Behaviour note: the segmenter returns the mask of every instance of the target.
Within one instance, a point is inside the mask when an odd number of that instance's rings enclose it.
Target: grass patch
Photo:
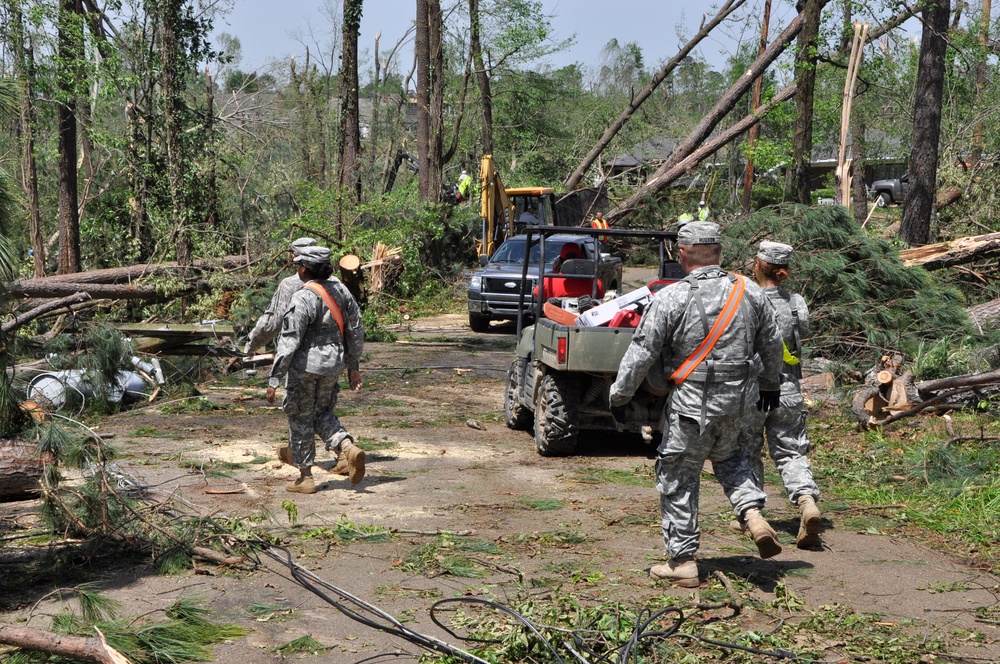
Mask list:
[[[284,622],[293,618],[295,613],[294,609],[272,604],[262,603],[255,603],[248,608],[247,614],[257,622]]]
[[[561,501],[554,499],[535,499],[521,498],[518,502],[527,508],[542,511],[549,511],[561,509],[564,505]]]
[[[466,539],[451,535],[441,535],[435,540],[416,548],[406,557],[401,566],[405,571],[433,576],[447,575],[466,578],[481,578],[488,574],[485,566],[475,559],[474,554],[497,554],[498,550],[495,543]]]
[[[356,441],[359,447],[360,447],[366,451],[379,451],[391,449],[399,447],[399,443],[388,439],[377,440],[373,440],[361,438],[357,438]]]
[[[587,536],[582,533],[570,531],[538,531],[540,532],[520,533],[514,537],[514,541],[520,543],[535,543],[547,546],[563,548],[583,543],[587,541]]]
[[[286,643],[278,647],[275,651],[285,656],[299,654],[305,654],[314,655],[331,650],[331,648],[322,644],[310,635],[304,635]]]
[[[136,428],[129,435],[132,437],[141,437],[162,438],[166,439],[175,438],[175,435],[161,430],[156,427],[148,426]]]
[[[231,406],[227,404],[217,404],[206,398],[200,396],[163,404],[159,409],[161,413],[168,414],[185,414],[209,412],[219,410],[228,410]]]

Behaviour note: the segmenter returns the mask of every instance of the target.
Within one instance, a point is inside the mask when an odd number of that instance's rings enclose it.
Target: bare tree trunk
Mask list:
[[[982,0],[982,10],[980,20],[979,42],[982,49],[976,73],[977,106],[982,106],[987,79],[987,48],[989,41],[989,32],[991,17],[991,0]],[[980,119],[975,126],[973,134],[972,164],[974,168],[978,167],[981,160],[984,147],[985,125],[984,120]],[[960,13],[960,9],[956,9],[956,14]]]
[[[642,103],[649,98],[658,86],[695,47],[720,23],[741,5],[745,0],[728,0],[707,25],[703,25],[697,34],[674,56],[662,67],[641,92],[635,95],[613,124],[609,127],[573,173],[567,179],[564,185],[568,190],[572,190],[579,184],[587,170],[596,160]]]
[[[944,83],[946,66],[945,61],[950,13],[950,0],[937,0],[925,8],[922,14],[923,27],[914,107],[912,149],[909,162],[910,187],[905,202],[900,228],[900,239],[912,246],[924,245],[930,241],[930,226],[935,194]]]
[[[355,205],[360,202],[362,193],[359,164],[360,136],[358,65],[358,42],[363,0],[343,0],[343,11],[341,75],[341,105],[338,177],[338,182],[342,191],[351,197],[351,203]],[[338,204],[338,215],[336,227],[336,238],[343,239],[343,232],[341,210]]]
[[[765,53],[756,59],[747,70],[723,95],[715,105],[646,183],[639,188],[628,198],[606,216],[609,223],[617,220],[635,211],[645,198],[659,192],[673,181],[672,170],[706,143],[710,134],[735,105],[741,96],[749,89],[753,82],[783,51],[802,27],[803,18],[801,14],[793,19],[777,39],[769,45]],[[746,124],[743,128],[745,132],[752,125]]]
[[[821,12],[827,0],[804,0],[800,3],[803,22],[798,38],[798,49],[796,54],[795,75],[798,91],[796,95],[796,122],[793,138],[793,164],[789,174],[788,192],[792,200],[808,205],[811,201],[809,166],[811,159],[814,97],[817,57],[817,42]]]
[[[11,18],[14,48],[14,64],[17,77],[23,81],[20,109],[21,136],[23,153],[22,181],[28,204],[30,241],[33,257],[34,277],[45,277],[45,265],[46,249],[41,227],[41,217],[38,186],[37,165],[35,154],[35,130],[34,91],[35,67],[33,49],[29,41],[25,39],[23,17],[19,2],[12,3]]]
[[[430,189],[429,182],[431,139],[432,130],[430,112],[431,85],[430,44],[428,17],[428,0],[416,0],[415,40],[414,44],[417,73],[416,108],[417,114],[418,178],[418,190],[421,201],[430,202],[437,200],[437,191]]]
[[[57,106],[58,139],[59,147],[58,174],[59,208],[59,273],[72,273],[81,270],[77,181],[77,148],[76,89],[79,78],[79,61],[82,56],[82,26],[79,20],[80,8],[78,0],[61,0],[58,22],[58,52],[61,65],[58,74],[58,86],[61,98]]]
[[[420,199],[425,202],[437,202],[440,197],[442,177],[441,168],[443,105],[443,49],[442,18],[439,0],[417,0],[415,48],[415,57],[417,61],[417,135],[419,171],[418,175]]]
[[[854,173],[852,181],[852,192],[853,210],[855,221],[860,225],[866,220],[868,212],[868,200],[864,174],[864,163],[866,151],[866,124],[859,114],[855,114],[852,123],[852,132],[853,140],[852,145],[853,165]]]
[[[493,154],[493,133],[492,98],[490,75],[486,68],[482,54],[480,30],[479,0],[469,0],[470,28],[470,49],[475,69],[476,78],[480,93],[480,100],[482,119],[481,137],[483,154]]]
[[[217,229],[219,221],[218,206],[217,173],[217,156],[216,152],[214,102],[215,84],[208,68],[206,65],[205,72],[206,109],[205,114],[205,132],[209,146],[206,152],[207,166],[206,170],[207,198],[205,205],[205,221],[208,228]]]
[[[749,152],[744,171],[744,180],[742,198],[742,210],[744,214],[748,214],[750,210],[754,171],[753,152],[759,133],[759,122],[750,128],[748,136]],[[766,51],[771,7],[771,0],[765,0],[758,53],[758,57]],[[760,105],[763,81],[762,75],[755,78],[751,103],[751,114],[756,113]]]
[[[185,181],[187,170],[181,142],[181,118],[183,103],[178,58],[178,46],[177,32],[182,0],[165,0],[161,5],[161,58],[162,66],[161,79],[166,137],[167,170],[171,202],[171,210],[177,261],[182,266],[191,264],[193,250],[189,227],[190,223]]]

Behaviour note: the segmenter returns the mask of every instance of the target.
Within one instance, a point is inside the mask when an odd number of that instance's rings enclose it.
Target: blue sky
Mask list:
[[[593,67],[599,64],[601,48],[613,37],[622,43],[636,41],[642,49],[648,69],[674,55],[682,43],[677,36],[679,25],[687,37],[696,31],[708,4],[673,0],[543,0],[544,11],[550,15],[555,38],[560,40],[575,36],[576,44],[567,51],[550,57],[547,63],[557,68],[575,62]],[[230,14],[216,21],[216,31],[234,34],[242,43],[242,69],[249,71],[264,67],[269,59],[305,54],[305,44],[328,44],[331,23],[324,13],[324,7],[332,4],[339,12],[340,0],[236,0]],[[382,32],[380,50],[383,54],[401,38],[412,23],[415,5],[414,0],[365,0],[359,48],[368,52],[367,62],[362,55],[362,68],[369,68],[376,33]],[[732,26],[726,34],[705,40],[698,52],[700,56],[720,68],[740,39],[756,39],[760,36],[742,33],[747,27],[740,23]],[[784,25],[795,12],[787,3],[776,2],[771,25]],[[411,47],[401,61],[401,68],[408,69],[412,53]],[[454,0],[443,0],[442,7],[450,6]],[[760,29],[751,25],[751,32]]]

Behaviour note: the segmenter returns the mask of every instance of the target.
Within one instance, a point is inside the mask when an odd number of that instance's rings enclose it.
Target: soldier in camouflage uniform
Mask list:
[[[289,492],[315,493],[316,489],[311,470],[315,457],[314,434],[319,434],[328,448],[343,453],[347,460],[351,484],[357,484],[365,475],[365,453],[354,442],[334,413],[339,389],[339,377],[346,367],[351,390],[359,390],[362,384],[359,369],[364,337],[357,303],[339,280],[333,278],[328,249],[320,247],[305,247],[294,260],[303,287],[293,294],[284,318],[267,390],[267,401],[274,404],[276,387],[285,376],[285,395],[282,405],[289,419],[290,462],[300,469],[300,477],[286,486]],[[328,305],[322,295],[310,289],[314,284],[321,288],[334,306]]]
[[[809,312],[803,297],[784,290],[779,286],[790,274],[789,262],[794,249],[786,244],[762,241],[755,259],[754,277],[763,290],[772,309],[783,340],[783,364],[780,387],[780,406],[768,412],[752,412],[751,424],[745,433],[747,448],[756,479],[763,486],[764,468],[761,454],[766,436],[769,453],[779,471],[790,501],[799,506],[801,515],[797,541],[798,548],[814,548],[820,544],[821,515],[816,505],[819,491],[812,474],[807,456],[810,446],[806,429],[806,416],[799,382],[801,377],[801,338],[809,335]]]
[[[266,310],[258,319],[249,336],[244,352],[248,355],[254,354],[276,337],[281,328],[282,319],[292,295],[302,287],[302,283],[297,274],[285,278],[279,284]],[[291,244],[291,250],[293,257],[299,255],[300,250],[305,247],[317,246],[316,240],[308,237],[304,237],[294,240]]]
[[[702,466],[708,458],[737,516],[747,523],[762,558],[769,558],[782,551],[774,531],[759,513],[767,497],[755,481],[746,455],[740,448],[740,434],[750,410],[777,406],[782,344],[771,311],[759,286],[743,279],[744,294],[732,318],[707,356],[684,381],[672,387],[661,427],[664,433],[656,464],[657,488],[660,494],[663,535],[669,562],[651,567],[651,576],[691,588],[700,584],[694,555],[699,547],[698,506]],[[709,222],[689,222],[678,231],[679,260],[688,277],[659,291],[644,313],[609,393],[613,415],[625,420],[622,410],[652,370],[670,376],[672,371],[694,355],[722,311],[732,290],[739,287],[742,277],[725,272],[719,266],[721,250],[719,225]]]

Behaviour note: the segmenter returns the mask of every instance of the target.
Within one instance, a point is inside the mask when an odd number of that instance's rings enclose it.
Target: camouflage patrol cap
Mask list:
[[[677,243],[684,245],[720,244],[721,240],[721,234],[719,225],[712,222],[699,221],[684,224],[678,231]]]
[[[330,251],[328,248],[319,246],[307,246],[299,249],[297,255],[293,258],[293,262],[310,264],[325,263],[329,263],[330,259]]]
[[[302,248],[316,246],[318,242],[314,239],[309,237],[302,237],[292,241],[290,246],[292,253],[298,255]]]
[[[762,241],[759,246],[759,250],[756,256],[759,259],[773,265],[788,265],[792,254],[794,250],[790,245],[769,241]]]

